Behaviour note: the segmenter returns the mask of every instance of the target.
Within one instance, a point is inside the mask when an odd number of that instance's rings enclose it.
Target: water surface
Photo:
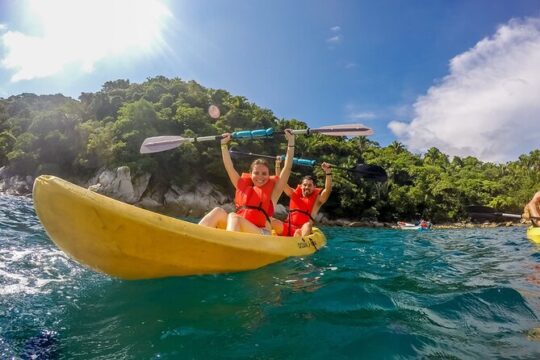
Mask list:
[[[442,358],[455,359],[484,358],[540,359],[540,340],[535,339],[535,328],[540,328],[540,248],[526,239],[524,228],[437,230],[426,232],[356,228],[322,228],[328,238],[328,246],[311,257],[290,259],[258,270],[243,273],[136,281],[121,281],[88,270],[67,258],[48,238],[36,217],[30,199],[0,195],[0,358],[27,357],[40,352],[42,358],[69,359],[275,359]]]

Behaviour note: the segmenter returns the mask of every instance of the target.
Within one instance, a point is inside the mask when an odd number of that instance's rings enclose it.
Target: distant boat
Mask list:
[[[418,224],[409,223],[401,221],[398,221],[397,224],[399,229],[406,230],[427,230],[431,229],[431,223],[425,221]]]

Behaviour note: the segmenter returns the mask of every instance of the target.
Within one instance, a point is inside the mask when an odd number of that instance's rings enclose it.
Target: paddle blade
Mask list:
[[[388,178],[386,171],[381,167],[377,165],[358,164],[353,168],[348,170],[356,176],[366,180],[380,182],[386,182]]]
[[[479,205],[470,205],[472,206],[467,206],[466,209],[467,212],[473,214],[492,214],[496,213],[496,210],[490,207]]]
[[[348,136],[352,137],[357,136],[366,136],[373,135],[373,130],[361,124],[344,124],[342,125],[337,125],[325,126],[315,129],[311,129],[310,131],[326,135],[335,136]]]
[[[168,150],[173,149],[186,142],[190,142],[190,138],[184,138],[180,136],[159,136],[155,137],[146,138],[143,142],[140,149],[140,153],[143,154],[159,152]]]
[[[508,218],[521,219],[522,215],[506,213],[499,212],[496,210],[490,207],[479,205],[475,205],[471,206],[466,206],[466,210],[472,218],[480,219],[495,218],[499,218],[504,217]]]
[[[480,213],[474,212],[469,212],[468,215],[469,215],[471,219],[482,220],[490,220],[498,218],[500,218],[500,216],[495,215],[497,214],[486,213],[478,212]]]

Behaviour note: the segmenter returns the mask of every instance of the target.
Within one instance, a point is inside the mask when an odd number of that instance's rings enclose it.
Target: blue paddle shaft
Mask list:
[[[294,157],[293,160],[293,164],[295,165],[308,166],[312,167],[315,166],[316,162],[316,160],[312,160],[299,158]],[[285,159],[285,155],[281,155],[280,157],[281,161],[284,161]]]
[[[314,160],[305,159],[299,158],[293,158],[293,164],[298,165],[304,166],[308,166],[312,167],[315,166],[316,161]]]

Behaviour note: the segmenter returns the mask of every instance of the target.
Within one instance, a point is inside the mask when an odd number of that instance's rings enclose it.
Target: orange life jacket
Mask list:
[[[274,213],[274,208],[271,197],[273,189],[278,180],[278,176],[271,176],[267,183],[261,187],[255,186],[251,178],[251,174],[247,173],[243,173],[237,183],[235,197],[236,213],[247,219],[255,225],[262,228],[266,226],[266,221],[270,222],[270,218]]]
[[[307,222],[311,220],[314,221],[311,215],[311,213],[316,202],[318,196],[322,190],[321,188],[315,188],[310,196],[306,197],[302,197],[302,190],[300,186],[296,186],[298,187],[291,193],[290,199],[289,210],[289,214],[286,221],[295,226],[300,227]]]

